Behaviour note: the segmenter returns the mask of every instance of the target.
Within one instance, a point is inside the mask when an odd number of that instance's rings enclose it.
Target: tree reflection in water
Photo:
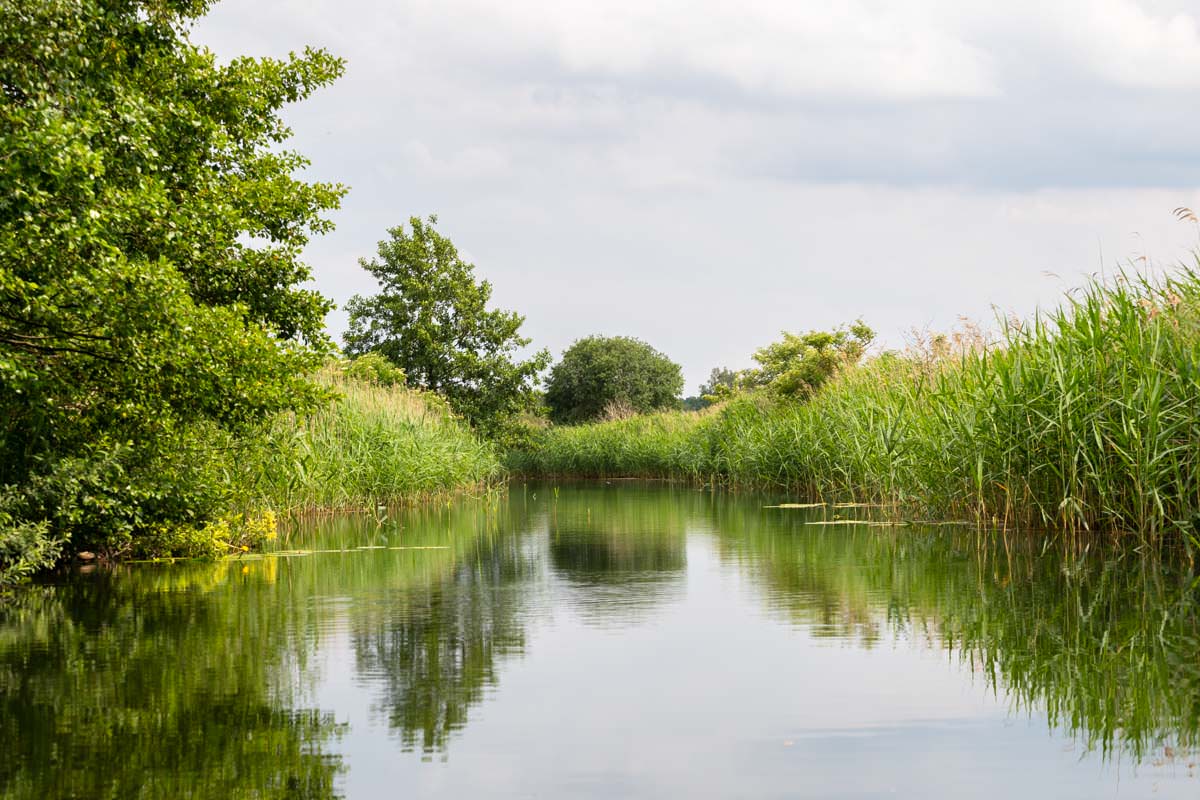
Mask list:
[[[766,509],[758,497],[703,493],[681,487],[593,486],[531,492],[517,485],[508,499],[397,515],[392,525],[359,518],[326,519],[293,537],[286,547],[339,552],[231,563],[130,567],[23,590],[0,608],[0,797],[334,797],[340,772],[338,711],[314,709],[311,697],[335,640],[349,643],[350,662],[330,666],[350,670],[404,750],[445,753],[475,707],[498,685],[504,659],[521,656],[536,621],[567,606],[587,627],[636,625],[685,595],[689,536],[746,580],[768,611],[810,634],[869,648],[898,637],[959,655],[1019,709],[1044,708],[1050,721],[1104,754],[1193,753],[1200,742],[1200,607],[1196,572],[1182,554],[1144,554],[1101,540],[1072,549],[1031,537],[987,535],[944,527],[890,529],[805,525],[830,511]]]

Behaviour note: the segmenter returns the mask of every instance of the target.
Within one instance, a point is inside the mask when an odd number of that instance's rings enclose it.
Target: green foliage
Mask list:
[[[577,341],[563,353],[561,361],[553,367],[547,386],[546,399],[551,419],[558,423],[575,423],[598,419],[608,410],[628,409],[635,413],[644,413],[661,408],[676,407],[683,384],[681,367],[643,341],[628,337],[591,336]]]
[[[1200,274],[1185,271],[1161,284],[1123,278],[1111,286],[1093,284],[1068,298],[1063,308],[1024,324],[1008,323],[998,346],[888,354],[841,371],[805,403],[780,402],[774,392],[743,394],[716,411],[697,415],[677,413],[547,432],[538,449],[510,454],[511,467],[532,474],[673,476],[738,484],[786,487],[810,497],[824,496],[884,503],[904,513],[1077,530],[1131,530],[1149,541],[1169,535],[1194,548],[1200,545],[1200,368]]]
[[[474,265],[463,262],[451,240],[436,231],[436,216],[425,221],[412,216],[408,231],[402,225],[389,230],[390,239],[379,243],[377,259],[359,261],[380,282],[381,292],[373,297],[354,296],[347,305],[350,326],[345,336],[346,352],[358,356],[376,352],[403,370],[410,385],[445,395],[455,411],[486,432],[493,432],[530,407],[537,376],[551,361],[548,351],[540,351],[524,362],[516,358],[516,351],[530,342],[518,333],[525,318],[513,312],[486,309],[492,293],[491,283],[475,279]]]
[[[722,367],[716,367],[711,370],[709,379],[699,387],[700,398],[710,405],[732,396],[736,388],[739,375],[736,371]]]
[[[409,503],[482,486],[500,476],[500,465],[492,444],[483,441],[451,411],[443,397],[427,392],[356,379],[333,363],[319,374],[320,381],[338,397],[320,408],[301,415],[281,414],[265,432],[243,444],[232,479],[245,495],[244,503],[250,508],[271,507],[286,511],[345,509],[375,509],[377,505]]]
[[[506,455],[509,468],[525,475],[595,478],[620,477],[659,478],[705,478],[713,464],[704,433],[712,423],[713,412],[664,411],[599,423],[550,427],[533,448],[513,450]]]
[[[814,331],[801,335],[785,332],[782,340],[759,349],[752,357],[760,365],[758,369],[746,370],[736,377],[738,384],[748,387],[764,387],[779,396],[800,399],[808,399],[843,367],[857,363],[874,337],[874,332],[860,320],[848,328],[829,331]],[[726,396],[734,384],[727,382],[728,374],[718,375],[714,369],[712,391],[703,393],[721,397]]]
[[[136,540],[133,555],[143,558],[168,558],[177,557],[203,559],[211,559],[243,553],[260,547],[277,538],[278,521],[275,512],[268,510],[260,513],[227,514],[202,526],[164,523],[153,526]]]
[[[80,0],[0,0],[0,357],[0,483],[20,495],[9,508],[17,524],[46,524],[49,536],[118,552],[153,525],[202,523],[230,499],[217,472],[227,434],[250,429],[283,410],[314,405],[323,394],[307,377],[329,345],[322,328],[329,302],[300,285],[311,276],[299,255],[310,236],[330,228],[324,215],[338,205],[342,187],[295,179],[306,160],[281,146],[291,134],[278,115],[283,105],[302,99],[341,73],[341,62],[318,50],[280,60],[238,58],[226,65],[188,42],[184,30],[208,3]]]
[[[348,377],[383,386],[403,386],[406,381],[404,370],[396,366],[385,357],[376,352],[370,352],[350,360],[345,367],[345,373]]]
[[[64,543],[61,538],[54,535],[46,522],[29,522],[16,519],[3,508],[7,498],[0,498],[0,591],[11,585],[21,581],[38,571],[52,566],[59,557]]]

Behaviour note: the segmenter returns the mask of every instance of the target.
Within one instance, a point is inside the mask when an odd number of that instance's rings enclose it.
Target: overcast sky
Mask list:
[[[389,226],[430,213],[493,287],[495,304],[527,315],[525,333],[557,355],[576,338],[595,333],[640,337],[683,364],[690,395],[714,365],[749,366],[752,351],[786,331],[829,327],[861,317],[895,346],[912,327],[949,328],[962,315],[989,322],[995,307],[1027,317],[1091,275],[1143,257],[1163,268],[1192,258],[1198,230],[1171,217],[1176,206],[1200,206],[1200,1],[1056,0],[866,2],[618,0],[595,1],[222,0],[192,35],[220,55],[283,55],[308,45],[322,46],[348,60],[346,76],[288,113],[297,148],[313,160],[310,176],[351,186],[332,232],[308,248],[319,288],[340,303],[375,286],[356,261],[372,254]],[[340,310],[329,321],[339,336],[346,323]]]

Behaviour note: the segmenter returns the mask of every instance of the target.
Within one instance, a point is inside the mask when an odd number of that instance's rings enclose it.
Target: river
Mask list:
[[[498,495],[391,514],[328,517],[293,525],[276,552],[216,563],[137,564],[76,570],[23,589],[0,610],[0,798],[499,797],[1007,798],[1196,797],[1200,792],[1195,761],[1200,721],[1200,602],[1195,573],[1183,556],[1148,556],[1109,542],[1046,544],[1043,537],[979,533],[951,525],[879,526],[872,508],[777,508],[791,498],[617,481],[609,484],[514,484]]]

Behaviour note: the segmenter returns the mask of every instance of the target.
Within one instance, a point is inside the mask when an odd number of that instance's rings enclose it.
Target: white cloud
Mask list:
[[[781,3],[770,0],[745,0],[739,3],[701,3],[667,0],[654,3],[625,0],[603,3],[574,0],[549,4],[524,2],[488,5],[536,37],[572,72],[627,78],[654,72],[669,77],[704,77],[726,82],[745,91],[781,95],[828,95],[908,99],[928,97],[989,95],[993,90],[986,55],[927,17],[892,6],[851,2]]]
[[[690,390],[717,363],[739,364],[780,330],[828,326],[862,315],[894,341],[908,325],[950,325],[960,312],[987,319],[992,303],[1023,314],[1117,259],[1146,254],[1167,262],[1181,257],[1197,232],[1170,219],[1172,207],[1200,204],[1200,55],[1196,0],[1086,0],[775,2],[556,2],[460,0],[223,0],[195,34],[222,53],[279,54],[314,43],[349,58],[347,76],[288,114],[316,175],[352,186],[334,233],[309,248],[320,288],[339,301],[373,287],[354,259],[371,255],[385,230],[413,215],[439,214],[441,226],[494,284],[498,304],[525,312],[535,344],[559,350],[576,337],[599,331],[641,336],[685,363]]]
[[[1069,66],[1085,79],[1122,86],[1174,90],[1200,87],[1200,11],[1194,4],[1127,0],[911,0],[904,2],[801,0],[743,0],[735,5],[721,0],[553,0],[413,0],[406,2],[331,0],[297,3],[292,0],[227,0],[217,6],[216,16],[243,20],[221,31],[222,39],[244,45],[287,38],[319,41],[350,57],[354,68],[393,73],[393,80],[419,84],[433,72],[480,71],[479,80],[512,78],[509,70],[523,66],[550,79],[555,71],[584,80],[662,83],[664,90],[692,81],[712,81],[747,93],[783,97],[891,100],[987,97],[1004,91],[1014,64],[1030,66],[1044,79]]]
[[[1129,0],[1091,0],[1081,8],[1079,15],[1063,21],[1064,38],[1096,73],[1118,85],[1140,89],[1200,89],[1200,32],[1195,14],[1176,13],[1155,15]]]

